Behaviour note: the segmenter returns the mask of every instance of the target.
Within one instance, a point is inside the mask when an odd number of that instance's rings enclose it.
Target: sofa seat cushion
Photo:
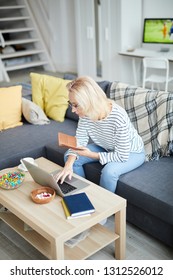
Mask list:
[[[50,160],[56,163],[61,166],[64,166],[64,154],[67,149],[67,148],[62,147],[58,145],[58,136],[55,142],[47,143],[46,148],[46,157]],[[60,132],[67,133],[70,135],[75,135],[75,133],[77,126],[77,122],[71,121],[73,120],[65,119],[66,126],[62,127],[62,129],[57,132]]]
[[[64,165],[64,155],[67,149],[68,148],[63,147],[59,147],[56,142],[52,143],[47,144],[45,148],[46,148],[46,158],[51,161],[63,167]]]
[[[23,126],[17,127],[7,130],[1,132],[0,139],[1,143],[0,148],[0,169],[16,166],[20,163],[20,158],[30,156],[36,158],[36,157],[45,156],[46,158],[45,150],[45,146],[50,143],[55,143],[58,147],[58,141],[57,143],[58,135],[58,131],[73,133],[71,132],[75,132],[77,123],[73,121],[69,120],[65,120],[64,122],[58,122],[51,120],[49,125],[33,125],[26,122]]]
[[[139,208],[144,211],[146,211],[153,216],[158,217],[163,221],[173,225],[173,171],[173,157],[163,157],[156,161],[152,161],[146,162],[138,168],[130,172],[120,176],[115,193],[127,199],[127,204]],[[97,184],[99,184],[102,166],[98,163],[91,163],[84,166],[85,172],[87,179]]]
[[[168,223],[173,225],[173,171],[173,157],[163,157],[156,161],[145,162],[142,166],[132,171],[121,176],[118,182],[116,192],[119,195],[127,199],[130,204],[138,207]]]

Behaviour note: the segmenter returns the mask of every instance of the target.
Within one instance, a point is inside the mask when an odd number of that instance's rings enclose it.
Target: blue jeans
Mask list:
[[[116,190],[117,182],[120,176],[121,175],[130,171],[131,171],[136,168],[143,164],[145,160],[145,154],[144,149],[142,152],[138,153],[130,153],[128,161],[124,162],[110,162],[104,165],[103,166],[101,173],[100,182],[100,186],[114,193]],[[73,167],[73,172],[78,175],[85,178],[85,174],[83,166],[84,164],[89,163],[98,162],[98,160],[82,156],[78,156],[80,157],[74,162]],[[87,146],[91,151],[96,152],[105,152],[105,149],[94,144],[88,144],[88,146]],[[68,157],[66,152],[63,159],[66,161]]]

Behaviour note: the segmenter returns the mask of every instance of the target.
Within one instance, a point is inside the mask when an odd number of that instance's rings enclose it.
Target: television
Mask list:
[[[173,44],[173,18],[146,18],[144,19],[143,32],[143,43],[152,44]]]

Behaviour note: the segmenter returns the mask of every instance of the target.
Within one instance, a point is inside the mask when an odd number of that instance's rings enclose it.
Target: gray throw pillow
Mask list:
[[[50,122],[50,121],[45,114],[42,109],[38,105],[31,101],[25,98],[22,98],[22,111],[23,115],[28,122],[35,125],[40,125],[49,124]]]

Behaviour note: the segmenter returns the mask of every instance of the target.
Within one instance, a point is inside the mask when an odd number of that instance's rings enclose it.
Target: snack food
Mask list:
[[[0,175],[0,187],[4,189],[15,189],[19,187],[22,183],[25,177],[25,174],[21,172],[15,171],[10,171],[6,173],[5,173],[2,175]]]

